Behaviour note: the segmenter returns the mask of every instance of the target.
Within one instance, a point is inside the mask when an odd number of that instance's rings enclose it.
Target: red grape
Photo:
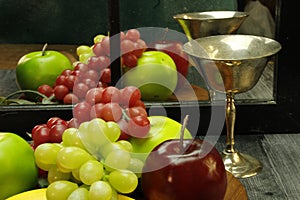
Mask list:
[[[48,119],[47,123],[46,123],[48,128],[50,128],[54,125],[61,124],[67,125],[67,122],[59,117],[52,117]]]
[[[138,41],[136,40],[140,39],[140,32],[136,29],[131,29],[127,31],[125,37],[125,38],[133,41]]]
[[[83,78],[89,78],[94,81],[99,81],[99,74],[96,70],[90,69],[88,70],[84,73]]]
[[[50,141],[50,137],[49,132],[50,128],[46,127],[41,127],[41,128],[35,131],[33,135],[32,133],[32,137],[35,149],[38,145],[45,143],[46,143]]]
[[[101,47],[102,45],[103,51],[104,51],[106,55],[110,55],[110,40],[109,36],[105,36],[102,40],[101,43]]]
[[[47,124],[37,124],[39,125],[35,125],[31,131],[31,136],[33,136],[39,129],[43,127],[47,127]]]
[[[80,102],[75,105],[73,109],[73,117],[77,119],[79,124],[83,122],[91,120],[90,119],[90,113],[91,105],[88,103],[84,101],[82,102]]]
[[[39,91],[42,95],[43,94],[48,97],[52,96],[54,92],[53,88],[49,85],[45,84],[41,85],[38,87],[38,93]]]
[[[79,123],[77,119],[75,118],[71,118],[68,122],[68,128],[78,128],[80,124]]]
[[[97,82],[96,82],[93,80],[89,78],[85,78],[80,81],[80,82],[85,84],[89,87],[87,88],[93,88],[97,87]]]
[[[110,64],[110,59],[108,57],[104,56],[94,56],[90,57],[88,61],[88,65],[89,69],[94,69],[92,70],[100,71],[105,68],[109,66]]]
[[[79,100],[77,96],[72,93],[69,93],[64,97],[63,102],[65,104],[75,104],[79,102]]]
[[[65,75],[59,75],[56,79],[55,85],[65,85],[66,77]]]
[[[63,85],[56,85],[54,88],[54,94],[56,99],[59,100],[63,100],[63,99],[69,92],[69,88],[68,90],[67,86]]]
[[[145,103],[141,100],[137,100],[133,106],[133,107],[137,106],[144,107],[142,108],[146,109]]]
[[[123,55],[131,52],[135,49],[135,46],[133,41],[126,39],[122,41],[121,42],[120,47],[121,51],[121,55],[122,53]]]
[[[106,53],[103,47],[102,46],[101,42],[97,42],[99,43],[94,44],[92,48],[93,49],[93,53],[97,56],[107,55],[106,54]]]
[[[88,68],[87,64],[79,62],[75,65],[74,70],[80,70],[78,71],[84,72],[88,70]]]
[[[137,66],[138,59],[136,55],[132,53],[126,53],[128,54],[124,54],[122,57],[123,61],[123,65],[127,66],[128,67],[132,68],[136,66]]]
[[[117,102],[119,102],[121,97],[121,94],[119,89],[113,86],[109,86],[105,88],[104,89],[102,95],[102,103]]]
[[[148,116],[147,112],[143,107],[138,106],[136,107],[127,108],[126,110],[126,114],[128,115],[128,117],[132,118],[137,116],[141,116],[146,117]]]
[[[108,83],[107,84],[111,83],[111,70],[110,68],[106,68],[102,70],[101,73],[100,81],[104,83]]]
[[[128,122],[128,126],[127,131],[128,134],[134,137],[141,138],[145,137],[148,133],[150,129],[150,122],[148,118],[143,116],[138,116],[131,118]]]
[[[58,143],[62,142],[62,135],[64,131],[68,128],[67,125],[68,124],[57,124],[55,125],[54,125],[50,128],[49,133],[49,141],[53,143]]]
[[[72,71],[71,69],[66,69],[60,74],[63,75],[68,76],[69,75],[73,72]]]
[[[74,84],[77,78],[76,76],[71,74],[71,75],[66,76],[65,80],[63,84],[64,85],[70,90],[73,90]]]
[[[85,97],[86,94],[89,89],[89,88],[86,84],[82,83],[78,83],[74,85],[73,89],[73,93],[80,99],[86,98]]]
[[[93,88],[89,90],[88,90],[85,97],[85,101],[89,103],[91,105],[93,105],[101,102],[102,98],[103,88]]]
[[[106,103],[103,107],[101,111],[100,117],[106,121],[112,121],[116,122],[120,120],[122,116],[122,109],[118,103],[113,103],[113,102],[111,103]]]
[[[137,87],[133,86],[127,86],[120,90],[121,95],[122,99],[121,103],[126,107],[131,107],[135,106],[137,101],[141,99],[141,93],[139,89]]]
[[[101,103],[97,103],[95,104],[91,107],[90,114],[90,118],[92,119],[97,118],[101,118],[101,114],[103,107],[105,104]]]

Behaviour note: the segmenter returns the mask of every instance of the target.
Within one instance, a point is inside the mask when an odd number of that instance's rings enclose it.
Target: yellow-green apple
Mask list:
[[[142,138],[131,137],[129,140],[131,143],[133,147],[133,151],[136,155],[138,157],[143,160],[145,160],[149,153],[157,146],[161,143],[167,140],[171,139],[180,138],[182,125],[178,122],[168,117],[164,116],[149,116],[148,118],[150,122],[150,129],[146,137]],[[184,134],[184,138],[189,139],[193,138],[192,134],[190,133],[188,129],[185,129]]]
[[[176,88],[177,82],[177,74],[176,65],[172,58],[167,54],[163,52],[159,51],[145,51],[138,59],[136,67],[131,68],[123,75],[122,79],[125,86],[135,86],[140,89],[143,100],[154,101],[158,101],[165,100],[171,96]]]
[[[151,44],[150,43],[148,48],[154,50],[161,51],[168,54],[174,61],[176,65],[177,70],[179,74],[178,75],[177,89],[179,89],[184,85],[186,76],[187,76],[189,67],[188,55],[184,52],[182,46],[183,46],[182,42],[173,40],[160,40]]]
[[[141,176],[141,186],[146,199],[151,200],[180,200],[184,199],[195,200],[222,200],[224,199],[227,187],[227,174],[221,157],[218,151],[211,145],[203,140],[197,138],[195,139],[183,139],[185,140],[175,139],[166,141],[157,146],[149,155],[146,160],[143,168],[143,172]]]
[[[38,170],[35,163],[34,155],[34,151],[30,145],[26,140],[19,136],[13,133],[0,132],[0,162],[1,166],[0,175],[0,199],[2,200],[7,198],[13,195],[35,188],[37,184],[38,176]]]
[[[26,90],[24,89],[36,90],[40,85],[45,84],[53,86],[57,77],[66,69],[73,69],[72,63],[68,57],[64,54],[58,51],[50,50],[43,50],[41,51],[37,51],[26,54],[20,58],[17,64],[16,71],[16,79],[18,84],[21,89]]]

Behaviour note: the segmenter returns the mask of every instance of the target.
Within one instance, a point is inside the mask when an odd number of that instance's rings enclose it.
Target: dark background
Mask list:
[[[278,14],[280,15],[278,41],[282,44],[282,49],[278,54],[277,80],[276,99],[276,104],[260,105],[237,105],[236,134],[287,133],[300,133],[300,109],[299,105],[300,101],[300,70],[298,69],[299,45],[299,35],[297,30],[299,29],[298,14],[300,7],[299,2],[295,1],[280,1],[281,7]],[[94,23],[88,24],[88,28],[79,26],[66,26],[62,25],[60,30],[52,30],[54,24],[52,20],[59,24],[62,19],[69,23],[76,21],[97,17],[89,12],[91,4],[87,5],[83,3],[79,5],[80,9],[76,16],[68,14],[63,19],[55,17],[49,21],[48,15],[43,15],[44,11],[54,15],[62,11],[56,7],[59,5],[63,7],[63,1],[54,0],[52,1],[43,1],[44,5],[40,7],[36,7],[36,12],[40,12],[43,23],[38,26],[31,25],[23,30],[37,33],[29,39],[18,29],[26,22],[22,21],[15,22],[16,32],[14,36],[8,33],[6,29],[12,29],[8,21],[3,21],[3,15],[6,13],[0,12],[0,38],[11,39],[10,43],[24,41],[32,42],[32,38],[37,42],[43,42],[46,33],[54,42],[73,43],[74,41],[86,43],[91,42],[91,38],[100,31],[96,27],[100,26],[107,29],[106,19],[102,21],[97,19],[97,25]],[[0,108],[0,131],[9,131],[17,133],[25,137],[25,132],[31,130],[34,125],[41,123],[45,123],[47,119],[53,116],[59,116],[66,119],[70,119],[72,115],[71,107],[65,106],[51,107],[43,107],[43,109],[36,107],[25,107],[21,109],[18,107],[6,107]],[[34,5],[35,0],[29,1],[11,2],[11,4],[6,4],[7,1],[0,1],[2,6],[7,6],[6,15],[9,15],[11,20],[21,13],[17,8],[21,2],[29,5],[28,9]],[[201,110],[201,119],[198,134],[205,133],[210,119],[210,107],[203,107]],[[179,120],[180,112],[179,107],[167,107],[168,115],[173,118]],[[106,16],[107,12],[106,5],[100,4],[95,2],[95,6],[104,7],[100,15]],[[38,27],[41,25],[48,28],[42,31]],[[70,7],[75,6],[73,1],[68,1]],[[43,11],[44,6],[50,7]],[[86,20],[86,24],[93,20]],[[32,11],[26,10],[24,11],[29,13]],[[61,36],[65,36],[63,41]],[[131,20],[126,23],[130,24]],[[25,20],[31,21],[29,18]]]
[[[0,43],[39,43],[78,44],[91,44],[93,37],[97,34],[107,34],[109,29],[108,22],[108,1],[104,0],[91,0],[87,1],[75,0],[52,0],[48,1],[34,0],[0,0]],[[229,0],[225,1],[221,0],[187,0],[183,1],[173,0],[120,0],[120,20],[121,30],[126,30],[137,27],[166,27],[180,31],[182,30],[172,17],[174,15],[181,12],[188,12],[212,10],[231,10],[235,9],[237,4],[235,0]]]

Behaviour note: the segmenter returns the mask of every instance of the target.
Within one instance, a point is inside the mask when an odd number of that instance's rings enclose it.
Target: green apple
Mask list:
[[[19,136],[13,133],[0,132],[0,162],[1,166],[0,175],[0,199],[2,200],[19,193],[36,188],[38,177],[38,170],[36,166],[34,156],[34,152],[32,148],[26,140]]]
[[[141,92],[142,99],[148,101],[161,101],[165,100],[172,95],[176,87],[177,83],[177,72],[176,65],[172,58],[167,54],[163,52],[157,51],[145,51],[142,56],[138,58],[137,66],[131,69],[124,74],[122,78],[125,86],[135,86],[139,88]]]
[[[150,124],[151,126],[147,137],[143,138],[139,138],[131,137],[130,141],[133,147],[133,151],[136,155],[136,157],[141,158],[139,159],[145,160],[146,158],[153,149],[164,141],[172,139],[178,139],[180,138],[182,125],[178,122],[168,117],[164,116],[149,116]],[[193,137],[191,133],[190,133],[188,129],[185,129],[184,134],[184,139],[192,139]]]
[[[37,51],[29,53],[25,55],[20,58],[17,64],[16,71],[16,76],[17,82],[20,88],[24,90],[26,89],[33,90],[37,90],[38,87],[43,84],[47,84],[53,86],[55,82],[57,77],[66,69],[73,69],[72,63],[68,57],[62,53],[57,51],[49,50],[44,51]]]

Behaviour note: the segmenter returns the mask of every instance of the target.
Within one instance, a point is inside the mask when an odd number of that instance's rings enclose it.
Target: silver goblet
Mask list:
[[[226,94],[226,122],[227,132],[226,147],[223,152],[223,159],[226,169],[236,177],[241,178],[249,177],[257,174],[262,168],[261,162],[249,155],[237,151],[234,147],[235,142],[234,137],[234,130],[236,115],[236,109],[233,95],[251,90],[257,83],[270,57],[277,53],[281,49],[281,45],[276,41],[269,38],[251,35],[244,35],[234,34],[232,35],[219,35],[204,37],[189,41],[183,47],[185,52],[189,55],[192,60],[201,71],[207,84],[214,90]]]

